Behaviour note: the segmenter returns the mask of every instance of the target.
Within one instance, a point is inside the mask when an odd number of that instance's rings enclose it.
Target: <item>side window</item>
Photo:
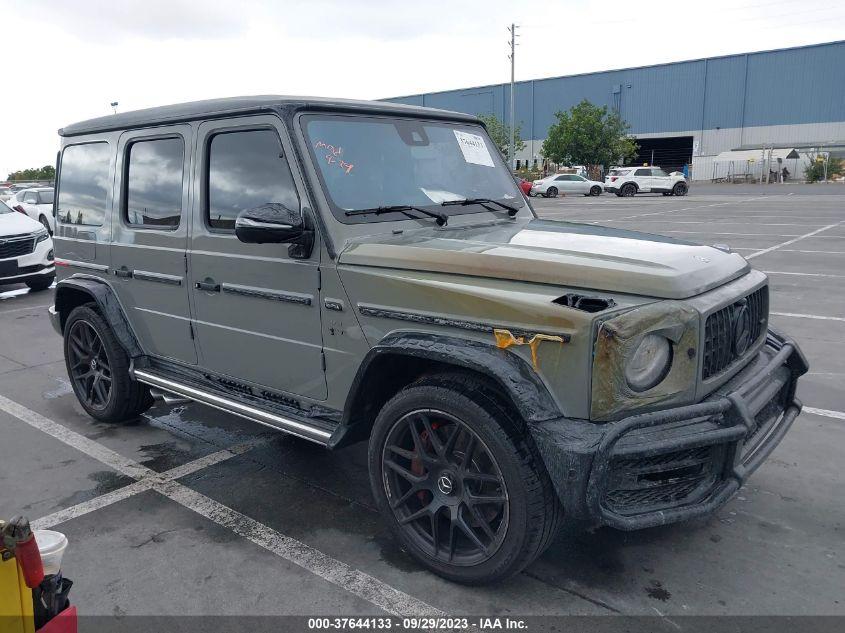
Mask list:
[[[207,182],[206,218],[210,228],[233,230],[236,217],[241,211],[270,203],[279,203],[294,211],[299,211],[299,201],[290,170],[276,130],[255,130],[218,133],[212,137],[209,146]]]
[[[66,146],[62,155],[57,213],[59,221],[66,224],[93,226],[101,226],[105,219],[109,186],[109,167],[112,153],[107,142],[97,142],[88,144]]]
[[[54,193],[53,189],[48,191],[42,191],[38,193],[38,204],[48,204],[52,205],[54,198]]]
[[[655,168],[653,169],[652,170],[652,176],[659,177],[666,177],[669,175],[661,168]]]
[[[566,175],[563,175],[559,176],[554,180],[559,181],[564,181],[568,180],[568,177]]]
[[[33,203],[37,204],[37,194],[34,192],[28,192],[26,193],[25,193],[23,198],[23,202],[28,203]]]
[[[179,226],[182,209],[182,194],[184,151],[184,143],[181,137],[135,141],[128,145],[126,154],[128,166],[126,173],[126,179],[123,216],[130,225],[152,228],[174,229]]]
[[[649,169],[644,169],[640,168],[642,169],[637,169],[634,175],[637,176],[651,176],[651,170]]]

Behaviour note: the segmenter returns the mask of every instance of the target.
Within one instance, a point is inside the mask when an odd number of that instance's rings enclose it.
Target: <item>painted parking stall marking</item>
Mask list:
[[[212,521],[272,553],[349,592],[392,615],[426,617],[445,617],[444,612],[326,554],[278,531],[179,483],[175,479],[229,459],[254,447],[255,442],[250,442],[217,452],[163,473],[158,473],[1,395],[0,410],[74,448],[127,476],[136,479],[134,483],[116,491],[38,519],[32,523],[38,529],[55,526],[63,522],[107,506],[145,491],[152,490]]]

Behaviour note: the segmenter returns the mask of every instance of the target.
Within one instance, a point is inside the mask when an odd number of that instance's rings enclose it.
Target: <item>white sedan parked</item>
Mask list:
[[[33,219],[38,221],[52,234],[54,230],[53,205],[54,189],[49,187],[41,187],[22,190],[13,195],[13,196],[5,203],[16,211],[24,213]]]
[[[536,196],[555,197],[560,193],[578,193],[588,196],[596,196],[601,195],[603,188],[603,183],[587,179],[579,175],[573,174],[554,174],[541,180],[537,180],[532,183],[531,194]]]

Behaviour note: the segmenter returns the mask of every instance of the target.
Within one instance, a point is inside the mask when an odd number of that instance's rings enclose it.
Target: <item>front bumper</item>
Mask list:
[[[54,260],[52,256],[53,244],[51,239],[47,238],[35,244],[31,252],[11,258],[0,260],[0,267],[3,271],[0,275],[0,285],[13,284],[53,277],[55,276],[55,269]]]
[[[544,422],[532,427],[534,437],[565,510],[572,517],[627,530],[651,527],[706,515],[726,502],[779,444],[802,408],[795,394],[797,379],[808,370],[808,363],[795,342],[769,330],[765,347],[732,379],[701,403],[631,416],[616,422],[602,424],[567,419]]]

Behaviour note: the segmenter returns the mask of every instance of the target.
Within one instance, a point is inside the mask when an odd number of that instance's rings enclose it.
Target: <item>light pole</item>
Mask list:
[[[114,102],[109,103],[113,110],[113,113],[116,114],[117,112],[117,108],[119,104],[117,101],[112,101]]]
[[[510,106],[509,119],[510,135],[508,149],[508,157],[509,169],[513,171],[515,148],[515,115],[514,111],[515,103],[514,93],[515,83],[515,59],[516,33],[517,25],[512,23],[508,29],[511,35],[510,43],[510,53],[509,57],[511,64],[510,97]]]

